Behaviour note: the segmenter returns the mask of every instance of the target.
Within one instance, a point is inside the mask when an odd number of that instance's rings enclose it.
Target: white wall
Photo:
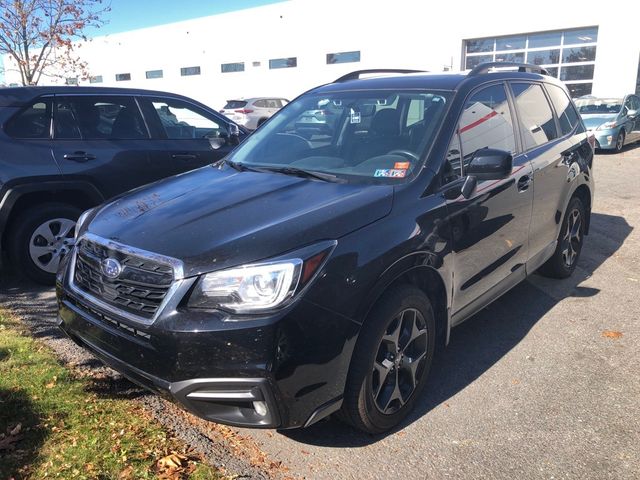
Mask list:
[[[629,14],[624,14],[625,8],[616,8],[617,15],[604,15],[602,3],[591,0],[576,1],[538,0],[531,2],[488,0],[481,2],[431,2],[424,0],[293,0],[262,7],[95,38],[79,50],[89,63],[91,75],[103,75],[105,85],[166,90],[190,96],[221,109],[225,100],[236,97],[277,96],[292,98],[314,86],[328,82],[349,71],[368,68],[411,68],[442,71],[444,66],[452,64],[455,71],[460,67],[462,40],[466,38],[511,34],[598,25],[599,32],[593,94],[618,95],[634,91],[640,50],[640,36],[636,32],[639,6],[635,0],[626,0]],[[326,66],[326,53],[361,50],[361,62]],[[298,57],[298,68],[269,70],[269,58]],[[245,62],[245,72],[220,74],[220,63]],[[201,66],[202,76],[180,77],[180,67]],[[164,70],[164,79],[145,80],[145,70]],[[115,82],[115,73],[131,73],[132,81]],[[254,60],[262,64],[258,67],[251,66]],[[8,71],[7,84],[12,81]]]

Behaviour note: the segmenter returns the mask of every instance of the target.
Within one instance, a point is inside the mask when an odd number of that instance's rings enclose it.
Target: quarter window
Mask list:
[[[48,139],[50,136],[50,128],[51,106],[50,102],[37,101],[22,111],[10,120],[6,127],[6,133],[10,136],[15,138],[32,139]]]
[[[528,150],[544,144],[554,139],[558,136],[552,110],[540,85],[528,83],[512,83],[513,92],[516,98],[516,106],[519,116],[525,149]]]
[[[578,115],[572,103],[564,91],[558,86],[547,84],[547,90],[556,111],[559,120],[561,132],[563,136],[571,133],[578,122]]]

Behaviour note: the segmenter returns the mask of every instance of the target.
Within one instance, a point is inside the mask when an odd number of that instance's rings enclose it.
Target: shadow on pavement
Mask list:
[[[411,424],[474,382],[520,342],[540,319],[560,301],[569,297],[591,297],[600,293],[598,289],[580,286],[602,263],[619,249],[632,230],[623,217],[592,213],[591,234],[587,239],[578,266],[572,277],[564,280],[546,279],[535,275],[536,286],[530,281],[523,282],[499,299],[452,331],[449,345],[436,355],[426,388],[414,410],[400,427],[384,435],[370,435],[359,432],[333,418],[304,429],[280,431],[279,433],[297,442],[321,446],[342,447],[359,447],[374,443]]]

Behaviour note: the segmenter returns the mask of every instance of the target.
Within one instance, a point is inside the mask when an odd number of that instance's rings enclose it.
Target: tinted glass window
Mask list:
[[[347,52],[331,53],[326,55],[326,63],[329,64],[347,63],[354,62],[360,62],[360,51],[350,51],[352,52]]]
[[[561,132],[562,135],[566,135],[570,133],[578,122],[578,115],[567,94],[558,86],[547,84],[546,87],[559,120]]]
[[[266,100],[262,99],[252,102],[255,107],[263,108],[267,108],[267,104]]]
[[[467,53],[489,52],[494,50],[494,41],[493,37],[488,39],[484,39],[468,40],[464,43],[466,43],[466,49]]]
[[[579,80],[589,80],[593,79],[594,71],[594,64],[589,65],[563,66],[560,72],[560,79],[564,81]]]
[[[514,52],[510,53],[497,53],[495,59],[497,61],[517,62],[521,63],[524,62],[524,58],[525,54],[524,52]]]
[[[545,32],[541,33],[531,34],[528,37],[528,48],[533,48],[548,47],[553,46],[560,45],[561,41],[561,32]]]
[[[152,102],[154,108],[158,115],[167,137],[171,139],[218,138],[222,138],[227,136],[227,130],[213,115],[185,102],[171,99],[157,99]]]
[[[484,88],[471,96],[466,102],[458,126],[458,132],[460,136],[461,151],[466,166],[477,150],[484,148],[494,148],[512,152],[516,150],[513,122],[508,103],[504,85],[500,84]],[[452,157],[450,161],[456,160]]]
[[[485,62],[489,62],[493,61],[493,55],[476,55],[472,56],[466,56],[466,62],[465,69],[471,69],[480,64]]]
[[[6,126],[6,133],[14,138],[37,139],[45,139],[50,137],[50,118],[51,114],[50,101],[38,101],[25,109],[19,113],[8,122]]]
[[[598,27],[592,27],[590,28],[580,29],[568,31],[564,32],[564,40],[563,44],[568,45],[586,43],[593,43],[597,41],[598,31]]]
[[[237,72],[241,72],[245,70],[245,67],[244,62],[238,62],[234,63],[231,63],[221,64],[221,72],[224,73]]]
[[[526,37],[523,35],[519,36],[515,36],[498,38],[496,40],[496,50],[509,50],[524,49],[525,45]]]
[[[187,67],[181,68],[181,76],[188,76],[199,75],[201,74],[201,70],[199,66],[195,66],[193,67]]]
[[[586,47],[578,47],[564,48],[562,52],[562,63],[572,63],[581,62],[594,61],[596,56],[596,46],[588,46]]]
[[[137,139],[148,138],[147,131],[135,100],[131,97],[117,97],[108,96],[104,97],[57,97],[54,118],[54,125],[55,139],[73,139],[82,138],[86,140],[107,139]]]
[[[145,74],[147,79],[154,79],[163,78],[163,70],[152,70],[150,71],[146,71]]]
[[[127,81],[131,80],[131,74],[129,73],[123,73],[119,74],[116,74],[115,77],[116,81]]]
[[[560,49],[553,49],[551,50],[546,50],[532,51],[528,52],[527,59],[528,62],[537,65],[555,64],[559,63],[560,53]]]
[[[545,96],[541,86],[537,84],[519,83],[512,83],[513,92],[516,97],[516,106],[520,120],[522,133],[525,145],[525,149],[530,149],[557,138],[557,131],[551,108]]]
[[[297,67],[297,57],[288,57],[290,58],[273,59],[269,60],[269,69],[290,68]]]
[[[224,107],[224,109],[240,109],[246,106],[247,102],[246,101],[234,100],[229,100]]]
[[[91,76],[89,79],[90,83],[103,83],[103,77],[102,75],[98,75],[96,76]]]
[[[592,83],[575,83],[577,84],[570,83],[566,83],[565,85],[569,91],[572,98],[578,98],[586,95],[590,95],[592,91]]]

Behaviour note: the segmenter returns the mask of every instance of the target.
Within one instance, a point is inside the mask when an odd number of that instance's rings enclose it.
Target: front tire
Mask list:
[[[375,434],[387,431],[399,424],[413,408],[423,389],[432,363],[435,344],[435,321],[432,307],[427,297],[421,290],[409,285],[401,285],[386,293],[374,308],[365,323],[354,352],[346,387],[341,415],[344,420],[363,432]]]
[[[624,129],[621,129],[616,138],[616,142],[614,152],[619,154],[622,150],[624,146],[625,139],[626,137]]]
[[[75,226],[76,221],[82,210],[70,205],[59,203],[54,203],[49,205],[33,207],[20,213],[17,221],[12,224],[8,243],[9,255],[17,272],[38,283],[52,286],[55,282],[55,275],[61,259],[73,246]]]
[[[557,243],[556,249],[552,257],[540,268],[539,272],[545,276],[561,279],[570,277],[577,265],[584,241],[586,222],[586,215],[584,206],[581,200],[577,197],[573,197],[570,201],[564,216]]]

